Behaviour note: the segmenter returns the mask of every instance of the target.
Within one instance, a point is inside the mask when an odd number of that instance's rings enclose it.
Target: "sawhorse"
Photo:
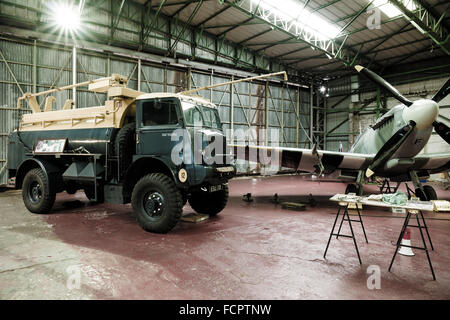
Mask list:
[[[355,236],[351,222],[356,222],[360,223],[365,237],[366,243],[368,243],[368,241],[365,230],[364,226],[357,203],[356,204],[356,209],[358,214],[359,220],[351,219],[348,213],[348,207],[349,203],[343,202],[339,202],[339,208],[332,228],[330,234],[329,238],[324,254],[324,259],[326,256],[332,236],[336,236],[336,240],[340,237],[352,238],[354,243],[357,254],[360,264],[362,264]],[[351,233],[351,235],[346,235],[340,234],[342,225],[344,221],[348,221]],[[341,211],[343,209],[342,219],[339,228],[338,233],[334,233],[335,228]]]
[[[400,247],[407,247],[425,251],[434,281],[436,279],[435,275],[429,254],[428,249],[422,229],[425,229],[431,248],[434,252],[434,249],[425,220],[423,214],[421,210],[409,210],[406,217],[400,234],[396,244],[396,249],[388,270],[390,272],[392,266],[395,258]],[[407,227],[414,227],[419,229],[422,241],[424,246],[422,247],[412,246],[401,244],[401,240],[402,240]],[[417,225],[410,225],[409,222],[412,214],[416,216]],[[423,225],[420,224],[419,214],[423,224]]]

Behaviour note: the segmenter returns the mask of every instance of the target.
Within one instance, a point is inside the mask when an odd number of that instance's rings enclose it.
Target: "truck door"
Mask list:
[[[175,98],[157,98],[159,99],[140,100],[137,105],[137,154],[142,155],[150,155],[165,159],[170,161],[172,148],[176,145],[177,141],[171,141],[171,135],[173,131],[182,127],[182,117],[179,108],[179,100]]]

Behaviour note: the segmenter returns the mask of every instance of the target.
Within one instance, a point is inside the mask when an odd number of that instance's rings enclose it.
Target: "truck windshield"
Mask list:
[[[205,105],[197,104],[185,101],[182,101],[182,105],[184,116],[186,121],[186,125],[191,126],[199,126],[212,128],[217,129],[222,129],[220,118],[217,109],[206,106]]]

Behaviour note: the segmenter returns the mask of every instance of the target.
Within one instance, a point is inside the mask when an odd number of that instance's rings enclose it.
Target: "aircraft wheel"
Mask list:
[[[438,199],[437,196],[436,192],[433,187],[426,185],[427,186],[423,186],[424,192],[419,188],[418,187],[415,191],[417,198],[418,196],[420,200],[425,201],[436,200]]]

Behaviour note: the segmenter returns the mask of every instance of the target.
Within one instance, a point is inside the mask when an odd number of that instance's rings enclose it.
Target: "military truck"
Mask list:
[[[202,158],[200,162],[194,160],[194,143],[199,138],[202,157],[209,141],[222,139],[225,151],[226,142],[217,108],[214,104],[200,97],[179,93],[143,93],[127,87],[128,78],[114,73],[112,76],[33,94],[28,93],[18,99],[17,109],[21,110],[23,101],[27,101],[33,113],[23,114],[18,128],[9,135],[8,152],[8,165],[9,183],[16,189],[22,189],[22,196],[26,208],[33,213],[44,214],[52,209],[56,193],[65,192],[72,194],[81,189],[91,201],[119,204],[131,203],[137,220],[142,228],[151,232],[166,233],[176,225],[182,214],[182,209],[187,201],[196,212],[215,216],[224,209],[228,198],[228,180],[236,174],[232,156],[224,151],[213,156],[224,160],[211,163]],[[107,93],[107,100],[103,106],[73,108],[73,100],[67,100],[61,110],[53,110],[56,99],[50,93],[73,88],[86,85],[90,91]],[[44,94],[44,107],[42,111],[37,98]],[[177,130],[184,132],[178,140],[172,138]],[[178,155],[182,161],[174,161],[174,149],[176,159]],[[176,148],[181,142],[184,148]],[[190,146],[191,152],[185,152]]]

